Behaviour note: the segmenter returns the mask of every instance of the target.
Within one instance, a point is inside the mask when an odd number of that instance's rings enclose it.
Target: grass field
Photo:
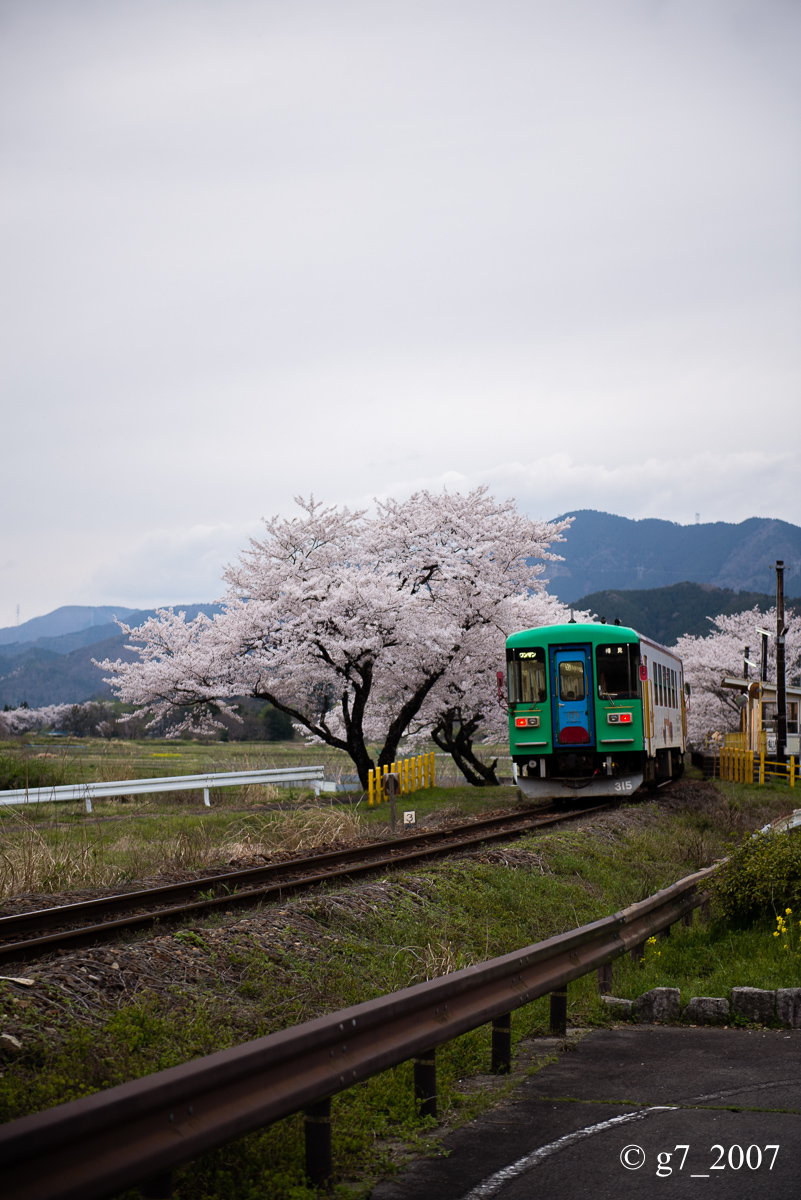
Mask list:
[[[162,937],[163,986],[147,982],[116,1007],[70,1005],[59,992],[62,1013],[42,1012],[0,984],[0,1020],[23,1042],[24,1052],[1,1065],[0,1120],[13,1117],[198,1056],[526,945],[618,910],[723,855],[734,842],[794,805],[795,795],[779,785],[756,787],[698,782],[674,792],[469,855],[345,888],[330,888],[251,915],[222,915]],[[125,806],[113,801],[89,818],[77,812],[27,824],[61,863],[63,887],[78,886],[84,866],[126,879],[172,865],[219,861],[219,855],[336,836],[336,820],[342,836],[375,836],[386,830],[386,810],[309,805],[262,795],[202,812],[164,798]],[[469,1078],[489,1068],[489,1032],[480,1028],[437,1052],[441,1127],[429,1132],[416,1116],[408,1063],[340,1095],[334,1100],[335,1196],[365,1196],[374,1177],[393,1170],[402,1157],[493,1101],[488,1091],[470,1087]],[[784,951],[773,937],[773,913],[743,928],[731,928],[714,916],[709,926],[675,927],[670,938],[648,946],[642,965],[623,958],[615,964],[613,992],[630,999],[656,985],[678,986],[684,1002],[694,995],[727,995],[734,984],[773,987],[800,984],[798,950]],[[277,1200],[305,1200],[314,1194],[303,1183],[301,1122],[293,1117],[186,1167],[175,1180],[178,1200],[231,1200],[269,1195]],[[460,788],[420,793],[407,802],[424,821],[513,801],[514,790]],[[570,986],[570,1021],[577,1026],[611,1022],[591,975]],[[547,997],[514,1013],[514,1043],[547,1029]],[[21,819],[5,818],[0,828],[4,856]],[[150,951],[142,938],[117,952],[121,962]],[[196,975],[171,973],[191,955]]]
[[[356,779],[354,765],[346,753],[323,745],[308,745],[300,739],[290,742],[203,742],[161,739],[129,740],[73,739],[53,739],[40,736],[21,740],[0,742],[0,789],[68,783],[133,779],[242,770],[268,769],[306,765],[323,765],[328,780]],[[441,782],[454,785],[464,781],[450,757],[436,751],[437,775]],[[483,756],[505,758],[498,768],[511,775],[507,747],[482,747]],[[433,744],[417,748],[416,754],[435,749]],[[377,747],[372,749],[377,759]]]

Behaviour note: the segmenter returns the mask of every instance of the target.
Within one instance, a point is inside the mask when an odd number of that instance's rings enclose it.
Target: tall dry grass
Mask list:
[[[87,837],[66,839],[49,839],[24,817],[13,814],[4,821],[0,839],[0,898],[21,893],[63,891],[84,886],[108,886],[112,881],[104,863],[99,861],[96,847]]]
[[[222,866],[233,858],[266,857],[277,851],[305,852],[333,842],[352,841],[363,836],[365,830],[359,817],[347,810],[306,808],[246,817],[235,825],[194,821],[188,824],[185,818],[139,821],[134,817],[123,827],[114,824],[98,830],[85,823],[71,828],[42,828],[24,815],[12,813],[0,824],[0,898],[27,893],[60,893],[82,888],[114,887],[155,876]]]
[[[359,816],[349,810],[308,808],[273,813],[257,818],[249,817],[233,829],[226,844],[226,850],[234,857],[268,856],[275,851],[306,851],[335,842],[356,840],[364,836],[365,828]]]
[[[4,821],[0,834],[0,898],[27,893],[60,893],[82,888],[112,887],[166,872],[201,870],[221,862],[224,854],[221,840],[203,826],[174,829],[149,827],[124,833],[116,838],[97,836],[85,826],[71,830],[41,830],[23,817],[15,815]]]

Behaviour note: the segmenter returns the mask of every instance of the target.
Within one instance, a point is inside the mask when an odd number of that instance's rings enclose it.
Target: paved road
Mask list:
[[[541,1196],[553,1200],[617,1200],[713,1196],[719,1200],[798,1200],[801,1196],[801,1032],[639,1026],[594,1032],[520,1086],[520,1090],[485,1116],[443,1139],[450,1156],[415,1163],[399,1176],[374,1187],[372,1200],[528,1200]]]

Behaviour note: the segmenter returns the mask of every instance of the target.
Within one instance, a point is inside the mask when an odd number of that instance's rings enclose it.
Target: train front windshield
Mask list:
[[[596,649],[596,672],[598,695],[602,698],[606,696],[616,699],[636,699],[639,694],[639,647],[634,643],[617,644],[598,645]]]
[[[508,661],[508,695],[510,703],[535,703],[547,700],[547,690],[544,648],[537,648],[532,650],[522,650],[517,652],[517,657]]]

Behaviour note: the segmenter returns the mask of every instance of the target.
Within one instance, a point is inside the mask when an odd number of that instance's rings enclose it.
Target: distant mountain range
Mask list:
[[[719,522],[684,526],[658,519],[634,520],[592,510],[578,510],[563,515],[576,518],[563,543],[554,547],[566,561],[548,565],[549,590],[566,603],[577,603],[580,597],[607,590],[663,588],[686,581],[727,589],[769,594],[775,590],[775,578],[769,568],[780,558],[785,562],[785,592],[801,592],[801,527],[780,520],[752,518],[737,524]]]
[[[115,616],[123,620],[138,610],[122,606],[72,606],[61,607],[48,614],[30,619],[16,626],[0,628],[0,647],[15,643],[28,644],[41,643],[43,639],[48,639],[87,630],[91,633],[96,627],[113,626]]]
[[[134,626],[155,615],[155,610],[134,610],[119,606],[101,609],[70,605],[18,626],[0,629],[0,708],[7,704],[14,707],[25,701],[33,708],[58,703],[79,703],[92,698],[111,697],[112,691],[91,659],[119,658],[129,662],[137,657],[125,648],[127,637],[109,617],[112,613]],[[219,611],[221,606],[212,604],[172,605],[192,620],[200,611],[210,616]],[[35,633],[32,639],[11,641],[6,637],[10,633]],[[89,613],[106,615],[103,623],[91,624]],[[55,629],[64,629],[60,634],[49,633]]]
[[[683,526],[657,519],[635,520],[590,510],[565,514],[576,518],[563,543],[556,546],[565,562],[548,564],[549,590],[578,609],[589,609],[612,622],[615,618],[670,646],[683,633],[705,634],[709,628],[707,617],[758,607],[764,611],[775,601],[775,559],[785,560],[785,594],[801,593],[801,528],[785,521],[755,518],[736,524],[721,522]],[[136,626],[155,610],[139,611],[123,606],[66,606],[20,625],[0,629],[0,707],[26,702],[34,708],[51,703],[75,703],[112,694],[92,658],[132,658],[112,616]],[[220,607],[209,604],[174,605],[191,619],[200,611],[212,616]]]

